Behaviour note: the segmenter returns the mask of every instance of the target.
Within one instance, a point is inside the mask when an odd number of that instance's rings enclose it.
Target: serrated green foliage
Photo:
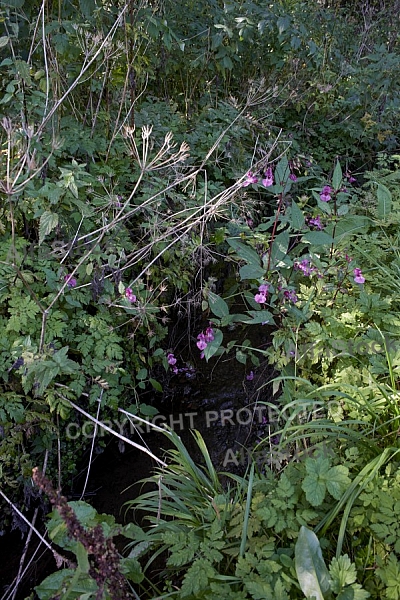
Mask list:
[[[347,467],[338,465],[332,468],[330,458],[319,457],[315,459],[307,459],[305,465],[307,474],[303,481],[302,488],[305,491],[307,499],[313,507],[321,505],[324,500],[327,490],[337,501],[341,497],[343,493],[350,484],[350,480]]]

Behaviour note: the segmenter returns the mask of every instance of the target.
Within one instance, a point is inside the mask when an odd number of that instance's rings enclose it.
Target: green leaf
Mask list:
[[[262,323],[269,324],[274,324],[273,315],[267,310],[262,310],[258,311],[248,311],[248,316],[242,315],[240,320],[235,318],[236,323],[238,321],[243,323],[250,324],[258,324]],[[239,316],[241,315],[236,315]]]
[[[213,341],[208,343],[206,348],[204,350],[204,356],[207,361],[217,352],[221,345],[223,340],[223,335],[222,331],[218,329],[214,329],[214,339]]]
[[[163,391],[163,389],[160,383],[156,380],[152,378],[149,378],[149,381],[152,386],[156,391],[161,392]]]
[[[329,469],[327,476],[326,486],[329,493],[338,501],[342,495],[349,486],[351,484],[351,480],[348,476],[348,468],[342,465],[338,465]]]
[[[78,567],[82,573],[88,573],[90,567],[88,558],[88,554],[82,543],[78,541],[76,547],[76,554],[78,563]]]
[[[377,183],[377,194],[378,204],[377,208],[378,212],[378,216],[380,219],[384,219],[390,214],[391,210],[392,195],[389,189],[384,185],[380,183]]]
[[[317,246],[327,246],[331,245],[335,241],[331,236],[324,232],[318,231],[310,231],[305,234],[302,239],[303,242],[311,244]]]
[[[260,257],[254,249],[240,241],[235,238],[228,238],[227,241],[230,246],[234,249],[238,256],[247,262],[254,265],[260,265]]]
[[[8,36],[1,36],[0,39],[0,48],[1,48],[7,45],[9,40]]]
[[[244,265],[240,268],[239,273],[241,280],[252,279],[259,279],[265,276],[265,270],[261,266],[252,264],[247,264],[249,265]]]
[[[224,317],[229,315],[229,308],[227,304],[221,297],[214,293],[210,291],[208,295],[208,302],[210,309],[214,315],[220,318]]]
[[[343,179],[341,166],[339,161],[337,161],[332,178],[332,184],[335,191],[337,191],[341,188],[342,184],[342,179]]]
[[[184,598],[190,596],[198,595],[203,590],[207,588],[209,580],[215,576],[216,572],[208,560],[203,558],[200,558],[195,560],[191,567],[187,571],[185,575],[181,589],[181,597]]]
[[[51,231],[57,227],[59,220],[58,214],[49,211],[45,211],[40,218],[39,229],[39,246],[43,242],[45,238]]]
[[[143,368],[139,370],[136,375],[136,379],[140,380],[144,380],[146,379],[148,374],[148,370],[145,368]]]
[[[297,576],[301,589],[307,598],[312,598],[315,600],[324,600],[324,596],[330,589],[330,582],[329,573],[322,556],[322,553],[319,541],[316,534],[302,525],[295,548],[295,564]]]
[[[291,218],[290,222],[293,229],[297,230],[301,230],[303,228],[305,221],[303,213],[300,209],[299,207],[294,200],[292,200],[291,211]]]

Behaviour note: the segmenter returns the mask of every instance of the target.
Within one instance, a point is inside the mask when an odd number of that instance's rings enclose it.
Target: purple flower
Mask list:
[[[75,287],[77,284],[77,279],[71,275],[67,274],[66,276],[65,274],[64,280],[67,284],[68,287],[71,288]]]
[[[207,346],[207,342],[204,333],[200,333],[197,337],[197,341],[198,340],[196,344],[199,349],[199,350],[203,351]]]
[[[365,282],[365,278],[363,277],[362,272],[360,268],[355,268],[353,271],[355,283],[362,284]]]
[[[168,353],[167,357],[167,361],[169,365],[174,366],[176,365],[177,361],[173,353]]]
[[[297,270],[301,270],[304,275],[307,276],[311,276],[311,275],[316,269],[311,264],[309,260],[305,259],[300,262],[295,262],[294,265],[294,269]]]
[[[125,291],[125,295],[129,302],[134,303],[132,302],[136,302],[137,298],[136,297],[133,293],[132,289],[129,286]]]
[[[212,342],[214,339],[214,333],[212,328],[210,327],[208,327],[205,332],[204,338],[206,342],[207,343]]]
[[[330,186],[326,185],[322,190],[320,194],[320,197],[321,201],[326,202],[330,201],[331,199],[331,195],[332,189]]]
[[[250,171],[246,174],[246,178],[245,180],[242,184],[242,187],[246,187],[251,184],[254,184],[258,182],[258,177],[254,175],[252,171]]]
[[[297,181],[297,177],[294,173],[290,173],[289,178],[291,181],[295,182]]]
[[[270,167],[266,170],[265,175],[265,177],[261,182],[264,187],[268,187],[272,186],[274,182],[272,168]]]
[[[261,284],[258,289],[258,290],[261,294],[266,295],[268,292],[269,287],[268,284]]]
[[[317,217],[308,219],[307,222],[309,226],[310,227],[314,228],[320,231],[324,228],[324,226],[321,222],[320,216],[318,215]]]
[[[298,298],[294,290],[292,289],[286,289],[283,294],[285,298],[286,299],[295,304],[298,300]]]
[[[247,375],[246,376],[246,380],[251,381],[254,379],[254,373],[253,371],[249,371],[251,372]]]
[[[254,296],[254,298],[255,302],[261,304],[262,304],[266,303],[267,299],[265,294],[261,293],[259,293]]]
[[[345,174],[345,176],[347,179],[349,183],[354,183],[358,180],[355,177],[354,178],[348,170]]]

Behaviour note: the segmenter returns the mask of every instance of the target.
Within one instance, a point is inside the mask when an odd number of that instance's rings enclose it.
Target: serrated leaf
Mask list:
[[[201,558],[195,560],[192,566],[188,570],[185,575],[181,589],[181,597],[183,598],[199,594],[203,590],[207,587],[209,580],[214,577],[216,573],[214,569],[208,560]]]
[[[39,246],[43,242],[45,238],[51,231],[57,227],[59,220],[58,214],[49,211],[45,211],[40,217],[39,230]]]
[[[302,525],[295,548],[295,564],[297,576],[301,589],[307,598],[312,598],[315,600],[324,600],[324,596],[330,589],[330,579],[328,570],[323,559],[320,544],[316,534]]]
[[[336,500],[339,500],[342,495],[351,483],[351,481],[348,475],[348,468],[342,465],[338,465],[329,469],[327,476],[326,485],[329,492]]]

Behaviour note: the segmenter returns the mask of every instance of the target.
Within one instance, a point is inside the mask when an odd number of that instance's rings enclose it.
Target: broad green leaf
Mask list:
[[[81,574],[76,579],[75,577],[76,571],[71,569],[63,569],[52,574],[45,579],[35,590],[40,600],[52,600],[56,597],[62,597],[59,595],[65,593],[67,587],[73,582],[73,584],[68,592],[70,600],[81,598],[82,594],[93,593],[97,590],[97,585],[94,580]]]
[[[384,185],[380,183],[377,183],[377,194],[378,204],[377,208],[378,212],[378,216],[380,219],[384,219],[390,214],[391,210],[392,195],[389,189]]]
[[[320,231],[310,231],[303,236],[302,241],[308,243],[312,244],[316,246],[328,246],[332,244],[334,240],[331,236],[324,232]]]
[[[299,207],[294,200],[292,200],[291,209],[291,218],[290,222],[293,229],[298,230],[302,229],[304,225],[305,221],[303,213],[300,209]]]
[[[307,599],[324,600],[324,594],[328,593],[330,589],[330,582],[329,573],[322,556],[322,553],[319,541],[316,534],[302,525],[295,548],[295,564],[297,576],[301,588]]]
[[[240,258],[251,264],[256,265],[260,265],[260,257],[255,250],[248,245],[240,241],[235,238],[228,238],[227,240],[228,244],[232,247]]]
[[[348,476],[348,468],[343,465],[339,465],[330,468],[327,474],[327,479],[326,484],[328,492],[338,501],[342,495],[349,486],[351,484],[351,480]]]
[[[259,279],[265,276],[265,270],[261,266],[253,264],[248,264],[242,266],[239,271],[239,273],[241,280],[252,279]]]
[[[144,380],[146,379],[148,374],[148,370],[145,368],[141,368],[136,375],[136,379],[140,380]]]
[[[78,563],[78,567],[82,573],[88,573],[90,567],[88,558],[88,554],[82,543],[78,541],[76,547],[76,554]]]
[[[49,211],[45,211],[40,217],[39,230],[39,246],[43,242],[45,238],[51,231],[57,227],[59,220],[58,214]]]
[[[337,161],[333,174],[332,179],[332,184],[335,191],[337,191],[341,188],[343,179],[341,166],[339,161]]]
[[[270,324],[274,324],[273,315],[267,310],[262,310],[258,311],[248,311],[248,316],[242,315],[240,322],[248,324],[258,324],[262,323],[272,325]]]
[[[152,386],[156,391],[161,392],[163,391],[161,384],[156,380],[152,378],[149,378],[149,381]]]
[[[0,48],[1,48],[7,45],[9,39],[8,36],[3,36],[1,37],[0,38]]]
[[[209,292],[208,297],[208,302],[210,310],[212,311],[214,315],[220,318],[224,317],[229,315],[229,308],[226,302],[219,296],[213,292]]]
[[[222,331],[218,329],[214,329],[214,339],[213,341],[208,343],[206,348],[204,350],[204,356],[206,360],[209,360],[219,349],[222,343],[223,339],[223,335]]]

